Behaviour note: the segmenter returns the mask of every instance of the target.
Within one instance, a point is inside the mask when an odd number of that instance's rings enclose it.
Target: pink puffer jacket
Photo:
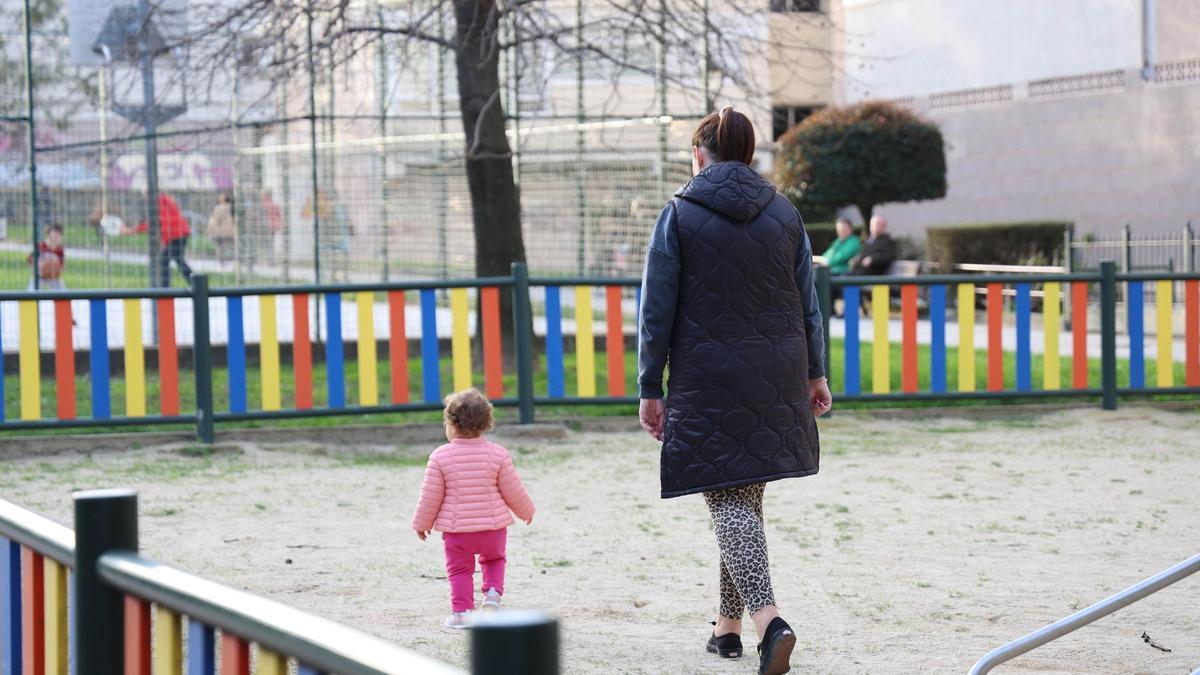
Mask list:
[[[422,532],[433,530],[456,533],[486,531],[505,528],[514,523],[510,510],[523,520],[528,521],[533,517],[535,510],[533,503],[516,473],[511,456],[504,447],[480,437],[472,439],[457,439],[436,449],[429,458],[420,496],[412,522],[413,529]]]

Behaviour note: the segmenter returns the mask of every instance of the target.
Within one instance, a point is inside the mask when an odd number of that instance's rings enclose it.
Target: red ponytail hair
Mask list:
[[[752,163],[755,149],[755,136],[753,126],[747,116],[734,110],[732,106],[726,106],[719,112],[711,113],[702,120],[693,135],[692,142],[693,146],[708,148],[717,162],[732,161],[739,161],[748,165]]]

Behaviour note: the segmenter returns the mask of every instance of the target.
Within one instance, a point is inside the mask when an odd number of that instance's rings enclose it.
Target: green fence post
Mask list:
[[[124,602],[122,593],[106,584],[99,576],[97,561],[104,553],[114,550],[138,551],[137,495],[130,490],[92,490],[76,492],[74,498],[75,566],[73,575],[74,603],[72,634],[74,642],[74,662],[86,666],[78,672],[91,673],[120,673],[124,671],[123,631],[124,627]]]
[[[198,274],[193,276],[191,286],[193,305],[194,362],[196,401],[196,433],[198,441],[211,444],[215,439],[212,376],[212,364],[210,347],[209,306],[208,280],[206,275]]]
[[[827,380],[832,390],[832,382],[830,378],[831,348],[830,325],[833,312],[833,305],[831,281],[831,273],[828,266],[823,265],[816,267],[816,284],[820,311],[822,316],[822,323],[824,343],[824,368]]]
[[[533,368],[532,361],[532,317],[527,266],[525,262],[514,262],[511,267],[513,279],[513,310],[514,332],[516,348],[519,410],[519,420],[521,424],[530,424],[534,422]]]
[[[1101,281],[1100,286],[1101,360],[1101,375],[1103,396],[1102,407],[1106,410],[1115,410],[1117,406],[1116,355],[1116,265],[1112,260],[1100,262]]]

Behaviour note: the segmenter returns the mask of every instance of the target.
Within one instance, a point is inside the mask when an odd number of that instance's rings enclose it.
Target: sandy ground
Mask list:
[[[1176,413],[1129,407],[1113,414],[1088,409],[989,421],[923,417],[919,410],[902,419],[843,414],[821,424],[824,452],[819,476],[775,483],[767,489],[768,537],[779,603],[802,638],[792,662],[798,673],[889,673],[964,672],[989,649],[1090,603],[1196,553],[1200,542],[1200,410]],[[130,485],[141,492],[143,552],[184,569],[266,595],[464,666],[467,636],[439,628],[449,604],[439,541],[420,542],[407,527],[429,446],[366,445],[335,449],[313,445],[228,442],[214,454],[197,456],[168,447],[10,459],[0,464],[0,496],[69,524],[71,489]],[[753,660],[722,661],[702,651],[716,603],[716,547],[701,498],[658,500],[657,448],[648,436],[630,433],[573,433],[565,440],[508,442],[539,510],[532,526],[510,530],[507,606],[547,608],[563,619],[565,673],[752,673]],[[1199,575],[1016,661],[1000,672],[1120,672],[1187,673],[1200,667],[1200,579]],[[1159,652],[1141,641],[1143,630],[1172,652]]]

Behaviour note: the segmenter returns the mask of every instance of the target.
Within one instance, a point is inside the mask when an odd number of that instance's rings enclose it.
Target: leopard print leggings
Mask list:
[[[764,607],[775,603],[769,570],[762,506],[765,484],[760,483],[722,490],[702,493],[711,514],[720,551],[720,615],[739,620],[747,609],[751,614]]]

